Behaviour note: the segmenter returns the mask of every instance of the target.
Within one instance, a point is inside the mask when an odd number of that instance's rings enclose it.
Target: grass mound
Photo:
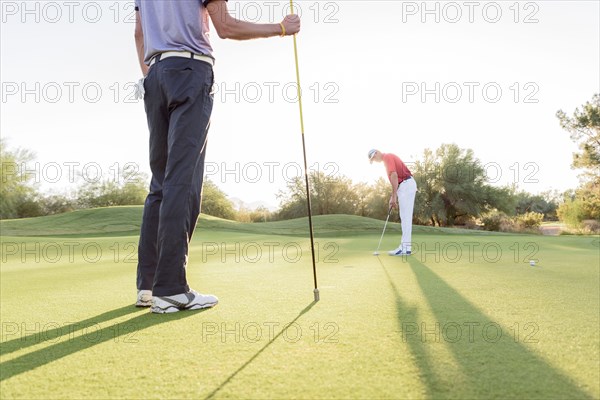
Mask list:
[[[79,210],[58,215],[30,218],[0,221],[0,235],[5,236],[79,236],[83,235],[88,237],[111,236],[130,236],[139,235],[143,206],[121,206],[113,207]],[[202,214],[199,218],[197,230],[206,231],[217,231],[290,236],[306,236],[308,231],[308,221],[307,217],[290,220],[260,223],[243,223],[219,218]],[[334,237],[360,235],[365,233],[382,232],[384,221],[352,215],[324,215],[312,217],[315,235],[322,237]],[[488,235],[496,233],[450,228],[441,228],[418,226],[413,226],[413,234],[466,234]],[[400,232],[400,223],[388,222],[387,232]]]

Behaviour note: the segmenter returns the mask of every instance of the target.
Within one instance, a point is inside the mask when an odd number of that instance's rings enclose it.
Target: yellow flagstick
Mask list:
[[[300,115],[300,120],[302,139],[305,178],[307,198],[307,204],[309,225],[311,245],[312,264],[314,283],[314,301],[319,301],[320,297],[317,282],[316,262],[315,258],[314,239],[312,218],[310,194],[309,178],[308,171],[306,152],[303,117],[302,100],[299,69],[296,33],[293,37],[295,61],[297,84],[299,109]],[[293,0],[290,1],[291,14],[294,14],[294,9]]]

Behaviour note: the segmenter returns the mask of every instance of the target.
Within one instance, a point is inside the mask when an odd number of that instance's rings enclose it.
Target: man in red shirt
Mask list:
[[[384,163],[387,172],[388,178],[392,186],[392,194],[389,201],[390,208],[394,207],[399,207],[399,214],[401,222],[402,234],[400,245],[394,250],[387,252],[392,256],[411,255],[412,229],[412,221],[415,197],[417,189],[416,183],[412,176],[412,174],[403,161],[397,156],[391,153],[383,153],[378,150],[374,149],[369,151],[368,156],[371,163],[374,161]]]

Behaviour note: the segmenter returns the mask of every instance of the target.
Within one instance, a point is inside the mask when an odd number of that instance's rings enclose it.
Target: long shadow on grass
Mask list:
[[[39,323],[33,326],[22,323],[3,321],[2,331],[5,337],[12,336],[18,336],[17,338],[4,342],[0,344],[0,356],[2,356],[28,347],[46,342],[55,342],[62,336],[66,334],[73,334],[81,330],[86,330],[99,324],[140,310],[129,305],[117,309],[106,312],[76,323],[69,323],[64,325],[54,322],[48,322],[43,325]],[[27,328],[32,329],[35,333],[25,336],[21,335]]]
[[[439,324],[439,338],[453,354],[465,377],[467,387],[458,388],[462,397],[478,398],[487,397],[530,398],[591,398],[591,396],[578,388],[576,383],[528,349],[526,342],[535,347],[535,333],[536,321],[525,321],[516,318],[511,328],[502,326],[486,315],[462,296],[428,267],[413,257],[408,262],[429,305]],[[428,334],[423,339],[434,341],[434,334]],[[420,321],[412,320],[416,327],[422,327]],[[516,335],[515,324],[519,324],[520,332]],[[426,326],[429,331],[435,330],[435,326]],[[403,318],[410,321],[410,313]],[[426,371],[429,366],[421,365]],[[529,330],[524,329],[529,322]]]
[[[227,378],[214,390],[205,397],[205,400],[211,399],[232,380],[249,365],[262,353],[273,343],[280,337],[285,330],[285,327],[267,343],[255,354],[243,364]],[[317,302],[313,301],[298,314],[288,325],[294,324],[299,318],[310,310]]]
[[[50,363],[70,355],[87,349],[99,344],[112,340],[116,342],[131,343],[137,343],[136,333],[144,329],[157,325],[196,315],[205,310],[179,312],[170,314],[153,314],[144,309],[143,314],[118,324],[101,327],[100,322],[110,321],[109,317],[113,318],[127,314],[132,311],[140,311],[131,305],[99,315],[102,319],[88,319],[80,323],[96,329],[90,330],[85,330],[78,336],[65,329],[58,336],[62,341],[4,362],[0,363],[0,382],[4,380]],[[78,326],[77,322],[71,326]]]
[[[433,393],[439,393],[438,387],[440,386],[436,378],[435,372],[432,367],[434,360],[421,340],[419,336],[402,332],[402,341],[408,344],[413,357],[416,361],[420,371],[420,377],[424,380],[426,393],[425,398],[431,398]],[[396,304],[399,326],[404,327],[403,323],[410,321],[416,321],[418,310],[414,307],[410,307],[403,301],[398,288],[394,282],[387,269],[382,262],[380,257],[376,257],[385,273],[391,287],[394,293]]]

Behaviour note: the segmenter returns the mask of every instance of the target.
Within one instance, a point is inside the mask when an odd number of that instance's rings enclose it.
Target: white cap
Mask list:
[[[372,164],[373,158],[377,152],[377,150],[375,149],[369,150],[368,155],[369,160]]]

